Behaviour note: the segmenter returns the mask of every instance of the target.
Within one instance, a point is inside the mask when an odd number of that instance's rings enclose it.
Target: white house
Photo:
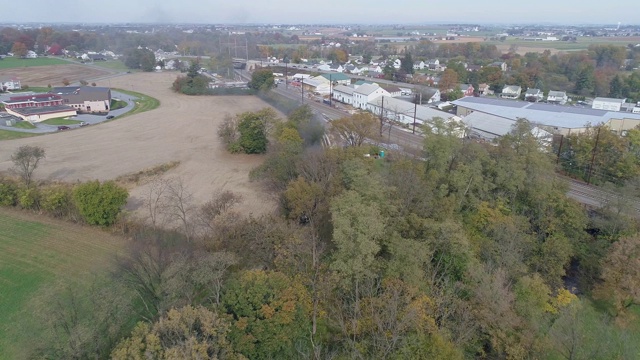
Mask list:
[[[378,65],[371,65],[367,70],[368,72],[376,74],[381,74],[382,72],[382,68]]]
[[[543,92],[539,89],[529,88],[525,93],[525,99],[526,101],[535,102],[542,101],[544,98]]]
[[[413,68],[415,70],[421,70],[425,68],[425,64],[424,61],[416,61],[415,63],[414,61]]]
[[[328,64],[322,64],[318,66],[317,69],[321,71],[330,71],[331,69],[330,65]]]
[[[501,95],[502,98],[512,99],[516,99],[520,97],[522,89],[520,86],[514,85],[506,85],[503,89]]]
[[[36,58],[38,57],[36,53],[34,51],[30,50],[29,50],[26,55],[25,57],[28,58]]]
[[[22,89],[20,80],[16,77],[12,77],[10,78],[0,78],[0,89],[1,91],[14,90],[18,90]]]
[[[311,75],[307,74],[302,74],[298,73],[292,76],[292,80],[297,81],[301,81],[304,79],[310,79],[311,77]]]
[[[333,88],[332,97],[335,100],[346,104],[353,105],[353,95],[355,88],[351,86],[339,85]]]
[[[401,60],[399,59],[395,59],[392,66],[396,69],[400,69],[401,67]]]
[[[390,97],[390,94],[385,90],[376,84],[364,84],[355,89],[353,93],[353,106],[357,108],[363,109],[363,110],[367,108],[367,104],[374,99],[380,96],[386,96]]]
[[[329,67],[329,71],[333,71],[341,73],[345,70],[344,69],[341,64],[331,64]]]
[[[563,105],[568,101],[568,97],[565,91],[549,91],[548,95],[547,96],[547,102],[551,103],[555,103]]]
[[[594,109],[613,111],[620,111],[623,103],[625,103],[626,99],[618,99],[612,98],[596,97],[593,102],[592,107]]]

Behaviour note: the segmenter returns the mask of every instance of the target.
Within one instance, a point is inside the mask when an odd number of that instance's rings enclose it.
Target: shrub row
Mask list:
[[[0,206],[16,207],[46,214],[58,218],[95,225],[109,226],[115,223],[121,210],[128,200],[128,191],[112,182],[101,183],[97,181],[75,184],[75,185],[59,183],[28,187],[12,178],[0,178]]]

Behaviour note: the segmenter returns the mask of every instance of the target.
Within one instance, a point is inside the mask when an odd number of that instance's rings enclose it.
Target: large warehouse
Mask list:
[[[602,124],[608,126],[613,132],[623,135],[626,131],[635,127],[640,124],[640,114],[592,109],[591,107],[575,106],[565,106],[556,104],[536,103],[480,97],[465,97],[453,102],[457,107],[456,113],[474,130],[479,133],[488,133],[497,135],[509,132],[505,127],[510,127],[510,120],[513,124],[518,119],[526,119],[541,128],[552,133],[566,135],[583,131],[589,127]],[[465,117],[473,113],[476,115],[465,121]]]

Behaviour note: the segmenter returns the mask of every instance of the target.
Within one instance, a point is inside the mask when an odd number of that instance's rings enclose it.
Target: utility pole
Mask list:
[[[304,76],[301,80],[301,95],[302,93],[301,100],[302,104],[304,104]]]
[[[597,137],[596,135],[596,140],[592,154],[591,165],[590,163],[589,171],[587,175],[587,184],[590,184],[591,175],[593,170],[593,167],[597,150],[597,146],[598,146],[600,132],[602,127],[599,127],[598,130]]]
[[[557,159],[556,164],[559,164],[560,156],[561,156],[561,152],[563,144],[564,135],[561,135],[561,138],[557,155]]]
[[[418,99],[416,98],[414,109],[413,129],[412,132],[414,135],[415,133],[415,128],[416,124],[417,112]],[[421,105],[422,97],[422,92],[420,92],[419,95],[419,101]]]
[[[331,108],[332,106],[332,74],[329,74],[330,87],[330,91],[329,104]]]

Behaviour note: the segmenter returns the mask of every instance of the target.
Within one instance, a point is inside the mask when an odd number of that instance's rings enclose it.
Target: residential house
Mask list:
[[[539,89],[529,88],[525,93],[525,100],[531,102],[538,102],[543,100],[544,98],[543,92]]]
[[[494,92],[491,90],[489,85],[485,83],[481,83],[483,84],[479,84],[478,93],[481,96],[493,95]]]
[[[433,60],[429,60],[424,66],[430,70],[441,71],[441,67],[439,59],[431,59]]]
[[[322,81],[326,81],[327,83],[331,82],[334,84],[349,85],[351,82],[351,78],[346,75],[342,73],[332,73],[328,74],[323,74],[313,78]]]
[[[19,90],[22,88],[20,80],[16,77],[11,77],[7,78],[0,78],[0,91],[4,91]]]
[[[416,61],[415,63],[414,61],[413,68],[415,70],[421,70],[425,68],[426,64],[425,65],[424,61]]]
[[[352,74],[360,74],[363,70],[364,69],[351,64],[349,64],[344,67],[344,72],[345,72]]]
[[[353,106],[360,109],[366,109],[369,102],[376,98],[380,96],[386,96],[390,97],[390,94],[385,90],[376,84],[364,84],[355,89],[353,93]]]
[[[317,69],[320,71],[331,71],[331,66],[328,64],[322,64],[317,67]]]
[[[392,65],[394,69],[400,69],[401,67],[401,61],[400,59],[396,59],[394,60]]]
[[[338,85],[333,88],[332,97],[335,100],[349,105],[353,105],[353,94],[355,90],[354,86]]]
[[[562,105],[563,105],[568,101],[568,97],[565,91],[549,91],[548,95],[547,96],[547,102],[552,103],[556,103]]]
[[[511,99],[517,99],[520,97],[522,89],[520,86],[514,85],[506,85],[503,89],[501,95],[502,98]]]
[[[34,51],[30,50],[29,50],[26,55],[25,57],[29,59],[37,58],[38,57],[36,53]]]
[[[488,66],[492,67],[496,67],[500,68],[500,70],[504,72],[507,71],[508,68],[506,62],[494,62],[488,65]]]
[[[367,70],[370,74],[376,75],[377,74],[381,74],[383,71],[380,65],[371,65],[373,66],[369,66]]]
[[[483,68],[482,67],[481,65],[467,65],[467,70],[473,72],[478,71]]]
[[[592,104],[592,109],[606,110],[611,111],[620,111],[623,103],[625,103],[626,99],[607,98],[601,97],[596,97]]]
[[[441,93],[439,89],[430,87],[427,87],[423,88],[419,89],[421,90],[416,90],[416,95],[417,93],[420,99],[420,104],[427,104],[436,103],[441,101]]]
[[[381,87],[389,93],[391,97],[398,97],[402,95],[402,91],[398,86],[387,84],[382,84]]]
[[[475,89],[472,84],[460,84],[459,87],[463,94],[463,96],[473,96],[474,94]]]
[[[60,95],[64,100],[64,104],[73,107],[80,113],[99,113],[101,114],[110,112],[111,98],[111,92],[110,88],[104,87],[82,86],[69,86],[67,87],[56,87],[51,90],[50,93]]]
[[[344,69],[341,64],[331,64],[330,67],[329,71],[333,71],[341,73],[345,70]]]

